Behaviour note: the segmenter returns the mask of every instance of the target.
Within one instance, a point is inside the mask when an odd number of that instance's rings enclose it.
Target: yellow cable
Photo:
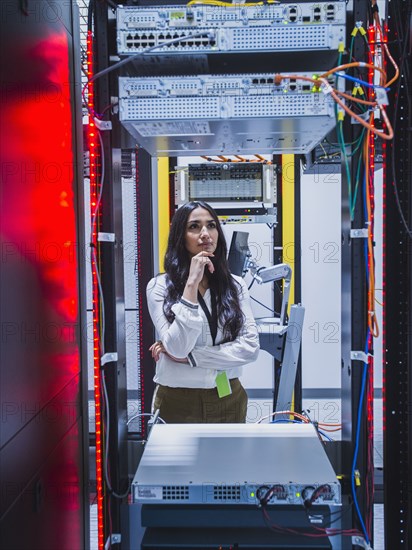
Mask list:
[[[170,224],[169,214],[170,210],[169,187],[169,159],[166,157],[159,157],[158,159],[158,244],[159,266],[159,272],[164,272],[164,265],[163,263],[166,250]]]
[[[292,267],[292,277],[290,285],[290,291],[288,309],[289,314],[290,308],[294,301],[294,276],[295,254],[295,158],[293,154],[286,154],[282,156],[282,242],[283,250],[283,261]]]
[[[278,0],[266,0],[266,2],[246,3],[243,4],[239,3],[232,3],[216,0],[191,0],[186,6],[197,5],[207,5],[223,7],[231,8],[234,7],[248,7],[261,6],[265,4],[278,4],[281,2]]]

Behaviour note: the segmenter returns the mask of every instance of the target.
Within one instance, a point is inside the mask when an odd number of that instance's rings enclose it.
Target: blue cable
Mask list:
[[[381,88],[385,90],[385,91],[389,91],[390,89],[391,88],[386,88],[382,86],[374,84],[371,84],[367,82],[352,76],[343,73],[337,72],[333,73],[339,77],[341,77],[351,81],[355,82],[369,88],[375,89],[373,88]]]
[[[368,364],[366,361],[363,368],[362,380],[360,396],[358,408],[357,422],[355,442],[355,447],[354,451],[351,475],[351,482],[352,494],[355,507],[365,538],[367,544],[371,544],[359,507],[356,494],[355,481],[355,473],[356,465],[359,449],[360,432],[362,416],[362,409],[365,392],[368,369]],[[368,354],[368,350],[369,328],[368,328],[366,337],[365,348],[365,353]]]
[[[280,419],[276,419],[278,420],[274,420],[270,423],[302,423],[302,421],[296,420]]]
[[[279,419],[278,420],[274,420],[270,422],[273,423],[296,423],[303,424],[303,422],[298,420]],[[320,434],[330,441],[334,441],[333,439],[322,431],[318,429],[318,433]]]
[[[318,433],[322,435],[324,437],[330,441],[334,441],[333,439],[322,431],[318,429]]]

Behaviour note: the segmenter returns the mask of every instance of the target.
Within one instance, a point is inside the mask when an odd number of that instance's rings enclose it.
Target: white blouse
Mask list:
[[[157,337],[162,343],[167,352],[177,358],[188,358],[189,363],[178,363],[162,352],[156,365],[155,382],[164,386],[190,388],[211,388],[216,387],[215,378],[219,371],[226,371],[228,379],[237,378],[242,374],[242,366],[256,360],[259,350],[259,338],[256,324],[251,310],[248,289],[242,278],[232,275],[240,284],[239,291],[239,301],[240,307],[245,317],[244,325],[236,339],[230,342],[220,343],[223,339],[223,333],[219,325],[214,346],[206,316],[199,304],[195,304],[183,299],[171,307],[175,317],[174,321],[170,324],[164,315],[163,308],[166,287],[165,274],[154,277],[148,284],[146,289],[149,312],[156,329]],[[211,311],[211,298],[210,291],[206,290],[203,298],[207,308]]]

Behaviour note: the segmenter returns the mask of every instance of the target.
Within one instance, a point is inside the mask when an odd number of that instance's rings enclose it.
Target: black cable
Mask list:
[[[282,494],[286,494],[285,487],[280,484],[276,484],[270,487],[264,486],[259,487],[256,492],[256,495],[259,501],[259,505],[261,506],[265,506],[267,505],[277,489],[280,489]],[[266,491],[264,495],[260,496],[261,491],[262,491],[264,490]]]
[[[304,498],[304,505],[306,509],[309,509],[315,501],[322,493],[325,488],[330,494],[332,490],[329,484],[321,484],[323,485],[319,485],[316,489],[314,487],[310,486],[305,487],[302,491],[302,498]],[[305,498],[304,493],[308,490],[314,490],[309,498]]]
[[[106,4],[110,6],[114,11],[117,10],[118,5],[112,0],[104,0]]]
[[[271,310],[273,309],[269,307],[264,304],[255,298],[251,296],[251,299],[266,309],[279,316],[280,314],[281,313]]]
[[[344,509],[333,512],[329,512],[327,516],[321,514],[311,513],[310,510],[306,509],[306,513],[308,518],[309,523],[311,523],[310,520],[311,516],[313,518],[319,519],[323,522],[329,521],[330,525],[339,521],[353,508],[352,502]],[[337,515],[336,518],[331,519],[331,517]]]
[[[95,0],[90,0],[88,7],[87,22],[87,28],[88,32],[92,32],[93,24],[93,15],[95,7]]]
[[[166,41],[160,44],[155,45],[147,48],[143,51],[127,57],[111,66],[104,69],[95,74],[90,78],[88,82],[90,83],[107,74],[117,69],[135,59],[150,52],[163,47],[173,44],[188,40],[189,39],[203,36],[207,36],[209,37],[211,33],[208,31],[200,31],[198,32],[189,34],[183,37],[180,37]]]
[[[255,276],[253,276],[253,278],[248,288],[249,291],[252,287],[255,281],[256,281]],[[266,268],[265,266],[263,266],[259,267],[256,271],[257,276],[262,270]]]
[[[121,500],[127,497],[130,491],[131,485],[130,481],[128,481],[128,486],[126,491],[122,494],[120,494],[114,490],[111,484],[109,477],[109,464],[108,460],[109,448],[109,441],[110,419],[110,414],[109,403],[104,371],[102,368],[101,373],[101,379],[103,390],[103,398],[105,403],[106,421],[106,442],[104,455],[103,460],[103,466],[104,476],[107,488],[111,496]]]
[[[28,9],[28,0],[20,0],[20,8],[22,12],[25,16],[29,16]]]
[[[408,43],[408,39],[404,39],[403,47],[399,69],[400,73],[395,94],[395,101],[393,123],[393,127],[394,137],[392,142],[391,161],[392,183],[397,207],[403,224],[409,238],[412,238],[412,231],[409,227],[402,209],[400,202],[396,177],[395,160],[396,132],[396,128],[399,104],[400,87],[403,81],[401,76],[406,73],[405,68],[407,66],[406,61],[406,51]],[[408,17],[406,23],[406,27],[404,35],[408,35],[410,17]],[[405,81],[407,86],[408,77],[403,80]],[[397,31],[398,33],[401,27],[397,27]],[[409,134],[409,141],[410,139],[410,132]]]

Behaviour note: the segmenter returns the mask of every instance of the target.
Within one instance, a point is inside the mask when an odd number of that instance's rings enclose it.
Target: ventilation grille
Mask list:
[[[219,98],[201,98],[197,97],[193,98],[185,97],[187,98],[165,98],[159,99],[155,98],[151,100],[143,98],[136,100],[125,100],[123,103],[124,111],[122,108],[121,120],[176,120],[192,118],[193,119],[216,118],[220,118],[219,102]]]
[[[271,116],[275,117],[294,116],[302,116],[325,115],[329,114],[325,104],[325,98],[321,96],[315,99],[321,99],[315,103],[314,98],[314,94],[301,94],[299,95],[271,96],[261,97],[257,96],[243,97],[236,98],[234,105],[233,116],[237,118],[249,117],[253,116],[258,117],[264,117]]]
[[[216,501],[225,501],[223,502],[232,501],[240,501],[241,497],[241,490],[240,486],[214,486],[213,499]]]
[[[332,103],[321,94],[301,94],[297,95],[287,94],[276,96],[269,96],[229,97],[223,104],[220,98],[213,97],[205,98],[147,98],[123,100],[121,110],[121,121],[179,120],[185,119],[204,120],[220,120],[226,118],[271,117],[310,116],[333,116]]]
[[[181,500],[189,500],[189,490],[188,486],[163,486],[163,492],[162,496],[163,500],[174,500],[172,501]]]
[[[312,26],[304,27],[300,26],[296,28],[284,27],[268,28],[246,29],[233,29],[232,47],[235,51],[245,49],[249,51],[254,49],[261,50],[279,50],[283,49],[288,50],[297,49],[301,50],[306,49],[321,49],[330,47],[330,40],[326,26]]]
[[[121,154],[121,177],[124,178],[129,179],[133,177],[132,153],[132,150],[128,150],[122,149]]]

